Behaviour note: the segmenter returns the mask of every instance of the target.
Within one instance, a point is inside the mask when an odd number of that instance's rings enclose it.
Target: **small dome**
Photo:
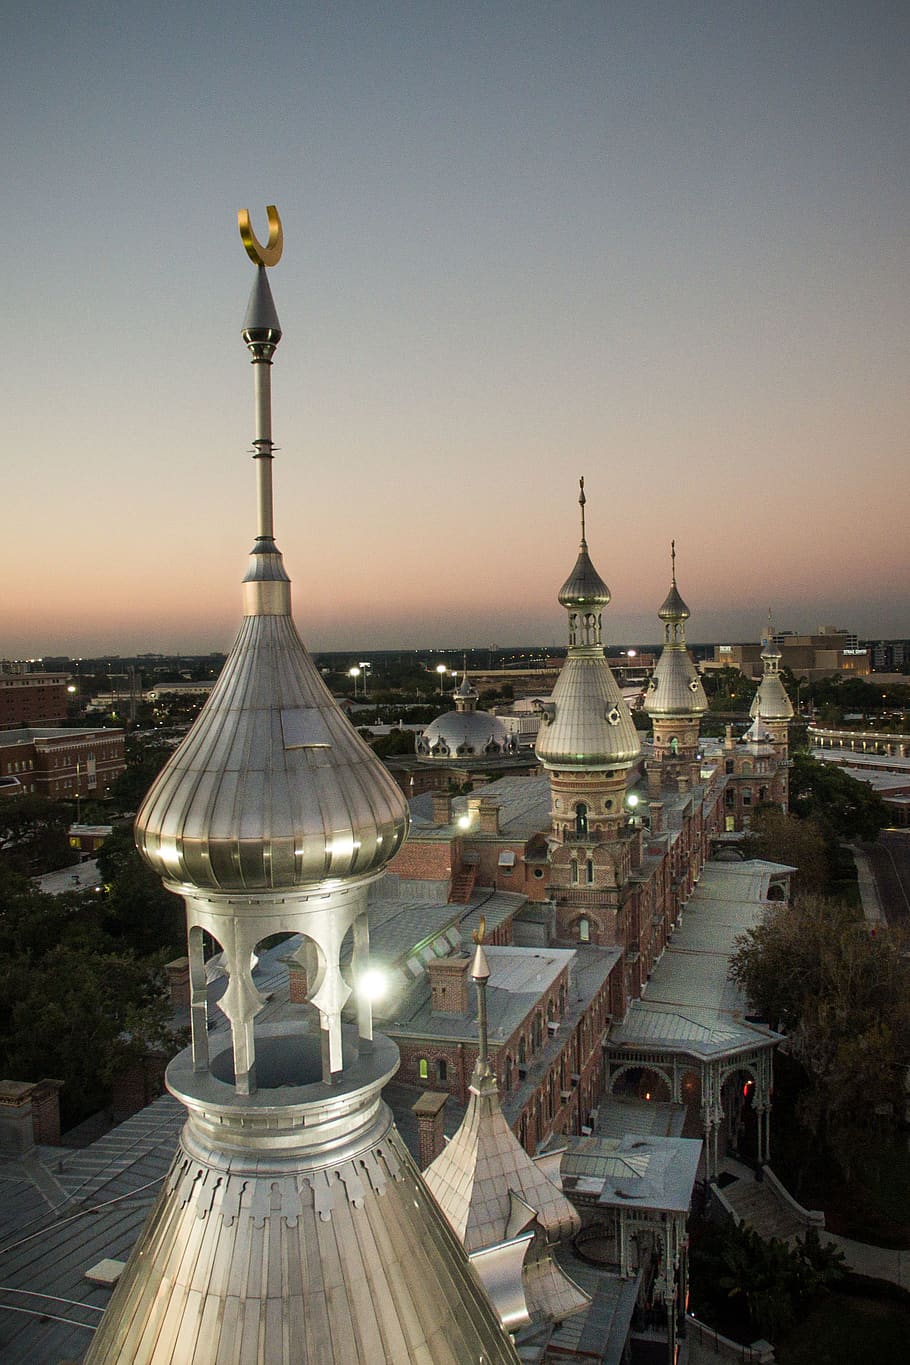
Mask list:
[[[502,756],[516,752],[516,741],[498,717],[482,711],[455,711],[439,717],[427,726],[417,740],[416,751],[419,756],[437,759],[466,757],[471,758]]]
[[[611,600],[610,590],[595,569],[589,557],[586,545],[583,540],[574,568],[557,595],[560,604],[567,608],[577,607],[585,609],[607,606]]]
[[[659,619],[665,622],[680,621],[688,620],[691,614],[689,608],[682,598],[674,581],[658,613]]]
[[[763,644],[761,655],[762,660],[781,660],[782,656],[781,651],[773,639],[769,637]]]

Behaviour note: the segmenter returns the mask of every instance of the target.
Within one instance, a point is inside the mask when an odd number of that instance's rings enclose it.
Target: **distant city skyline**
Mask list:
[[[590,555],[614,594],[604,622],[609,644],[657,641],[673,536],[694,641],[743,641],[759,637],[771,605],[779,629],[840,625],[870,639],[909,636],[907,524],[910,164],[910,9],[890,2],[747,6],[727,3],[421,4],[291,4],[154,7],[44,2],[8,15],[0,63],[9,235],[3,284],[7,327],[0,411],[6,453],[0,656],[227,650],[240,622],[240,581],[254,530],[251,375],[239,328],[254,274],[236,232],[236,209],[247,206],[262,235],[267,202],[279,205],[286,253],[270,279],[285,334],[274,365],[276,533],[294,584],[295,621],[312,650],[564,642],[564,615],[554,599],[578,548],[577,476],[586,475]]]

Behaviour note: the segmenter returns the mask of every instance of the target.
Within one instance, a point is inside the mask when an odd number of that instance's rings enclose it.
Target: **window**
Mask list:
[[[727,775],[731,775],[734,773],[735,765],[733,760],[729,759],[725,761],[725,772]]]
[[[582,917],[578,923],[578,938],[579,942],[586,943],[590,943],[590,923],[588,917]]]
[[[572,860],[571,865],[571,879],[573,884],[577,884],[579,879],[579,868],[577,860]]]
[[[578,803],[575,808],[576,820],[576,827],[575,829],[576,837],[583,838],[587,837],[588,831],[588,809],[586,803]]]
[[[420,1058],[418,1064],[418,1074],[420,1080],[427,1080],[429,1075],[428,1062],[426,1058]]]
[[[436,1061],[437,1080],[444,1085],[447,1081],[447,1061],[441,1058]]]
[[[586,862],[586,880],[588,884],[593,884],[594,878],[594,870],[593,861],[589,858]]]

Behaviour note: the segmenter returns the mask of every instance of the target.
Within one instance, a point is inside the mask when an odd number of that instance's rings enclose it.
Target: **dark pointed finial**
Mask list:
[[[585,511],[586,499],[584,491],[584,476],[579,478],[579,485],[580,491],[578,499],[581,511],[581,537],[582,545],[586,545],[585,526]]]
[[[672,575],[672,582],[675,587],[676,585],[675,562],[676,559],[675,539],[671,540],[671,553]]]

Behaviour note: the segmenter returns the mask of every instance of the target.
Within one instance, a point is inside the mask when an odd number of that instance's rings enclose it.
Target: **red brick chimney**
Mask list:
[[[431,795],[432,801],[432,816],[433,824],[437,826],[446,826],[452,823],[452,796],[446,791],[433,791]]]
[[[165,964],[165,969],[171,1004],[175,1009],[189,1009],[191,996],[190,983],[189,958],[184,956]]]
[[[435,1014],[450,1014],[463,1015],[467,1013],[469,1007],[468,992],[470,958],[466,955],[457,957],[435,958],[428,963],[428,972],[431,988],[431,1012]]]
[[[425,1169],[444,1148],[444,1109],[448,1096],[443,1093],[428,1091],[423,1093],[412,1108],[418,1127],[418,1162],[421,1170]]]

